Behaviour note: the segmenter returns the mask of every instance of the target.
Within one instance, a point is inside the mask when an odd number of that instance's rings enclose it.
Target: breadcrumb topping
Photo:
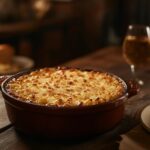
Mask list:
[[[19,77],[10,81],[7,86],[7,91],[14,96],[24,101],[43,105],[63,107],[68,106],[90,105],[94,105],[114,100],[119,97],[123,94],[125,89],[121,81],[114,76],[107,73],[90,71],[82,71],[78,69],[73,69],[53,68],[44,68]]]

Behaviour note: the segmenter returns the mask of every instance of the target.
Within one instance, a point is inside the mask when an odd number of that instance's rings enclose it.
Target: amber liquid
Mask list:
[[[123,44],[123,54],[125,58],[128,63],[133,65],[137,67],[141,67],[150,65],[150,39],[147,37],[139,37],[131,36],[127,36],[125,39],[125,40]]]

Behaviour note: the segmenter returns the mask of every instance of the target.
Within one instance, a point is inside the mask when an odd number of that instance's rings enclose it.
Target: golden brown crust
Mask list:
[[[106,73],[101,72],[87,71],[82,71],[78,69],[56,68],[45,68],[35,71],[34,71],[29,74],[21,76],[20,77],[9,82],[7,88],[8,90],[11,94],[16,96],[25,101],[30,101],[34,103],[47,105],[50,106],[57,106],[62,107],[66,106],[93,105],[103,103],[114,100],[119,97],[123,94],[125,89],[121,81],[116,78],[116,77]]]

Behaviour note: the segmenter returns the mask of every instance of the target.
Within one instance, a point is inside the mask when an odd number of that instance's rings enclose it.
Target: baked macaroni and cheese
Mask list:
[[[44,68],[39,70],[31,72],[31,73],[23,75],[9,82],[7,86],[7,89],[11,95],[15,96],[15,97],[24,101],[39,104],[50,106],[56,106],[60,107],[71,106],[78,106],[93,105],[115,100],[117,98],[123,95],[125,88],[121,81],[116,77],[107,73],[91,71],[82,71],[78,69],[55,68]]]

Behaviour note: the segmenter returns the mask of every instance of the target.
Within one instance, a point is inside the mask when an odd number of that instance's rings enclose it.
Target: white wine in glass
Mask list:
[[[141,80],[143,79],[139,79],[136,73],[137,69],[138,71],[141,70],[141,71],[145,68],[149,68],[150,66],[150,27],[146,26],[134,25],[130,25],[128,28],[126,36],[123,43],[123,55],[126,61],[130,66],[131,67],[131,71],[135,80],[141,85],[142,85],[145,83]]]

